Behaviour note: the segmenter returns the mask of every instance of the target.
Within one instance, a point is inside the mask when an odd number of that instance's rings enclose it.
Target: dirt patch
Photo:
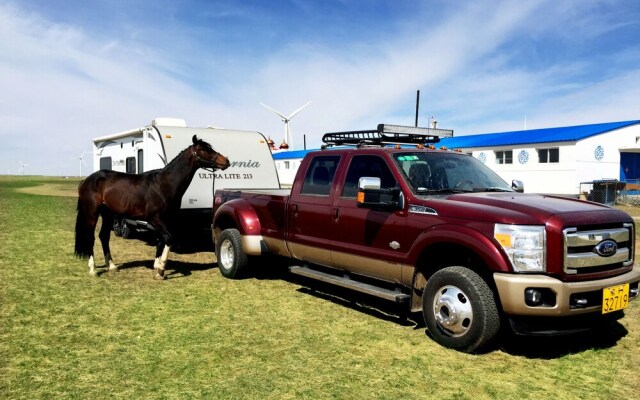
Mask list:
[[[55,196],[70,197],[77,197],[77,187],[68,185],[69,184],[64,185],[52,183],[45,183],[45,184],[23,188],[16,189],[17,192],[39,195]]]

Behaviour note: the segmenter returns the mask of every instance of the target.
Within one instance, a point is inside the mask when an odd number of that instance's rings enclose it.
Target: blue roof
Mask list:
[[[290,151],[282,151],[277,153],[273,153],[272,155],[274,160],[288,159],[303,158],[310,150],[292,150]]]
[[[450,149],[461,148],[495,147],[527,144],[574,141],[580,140],[617,129],[640,123],[640,120],[627,121],[574,126],[527,130],[497,133],[467,135],[441,139],[437,146],[445,146]]]
[[[473,135],[455,136],[450,138],[443,138],[436,146],[445,146],[450,149],[458,149],[507,146],[542,143],[561,142],[573,142],[593,136],[640,123],[640,120],[626,121],[575,126],[548,128],[496,133],[475,134]],[[284,151],[273,154],[274,160],[303,158],[310,150],[294,150],[290,151]]]

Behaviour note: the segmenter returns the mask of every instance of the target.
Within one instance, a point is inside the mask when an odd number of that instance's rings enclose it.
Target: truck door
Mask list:
[[[294,185],[290,198],[287,218],[289,250],[295,258],[326,266],[333,266],[329,247],[335,241],[332,223],[332,198],[334,189],[333,180],[340,159],[340,155],[319,155],[309,160],[302,184]],[[300,168],[305,168],[304,164]]]
[[[338,191],[331,212],[333,226],[332,230],[335,243],[333,247],[332,257],[336,267],[359,274],[385,280],[391,282],[401,282],[401,267],[403,259],[409,249],[409,243],[405,242],[403,233],[407,215],[403,210],[393,211],[375,210],[357,207],[356,200],[359,177],[380,177],[382,188],[398,187],[398,183],[385,159],[377,155],[356,155],[351,158],[343,184],[338,186]]]

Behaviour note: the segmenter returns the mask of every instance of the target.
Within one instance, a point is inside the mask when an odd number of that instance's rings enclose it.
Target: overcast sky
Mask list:
[[[640,1],[630,0],[425,1],[393,0],[291,1],[171,0],[0,0],[0,174],[18,174],[23,162],[25,174],[79,175],[79,154],[91,149],[92,138],[148,125],[155,117],[183,118],[191,127],[214,126],[259,131],[281,143],[285,123],[259,103],[263,102],[286,116],[309,101],[313,102],[291,120],[294,150],[302,148],[304,134],[308,148],[318,147],[324,132],[374,128],[378,123],[415,124],[416,91],[420,90],[420,125],[426,126],[433,115],[441,126],[459,135],[640,119]],[[82,174],[93,169],[90,156]]]

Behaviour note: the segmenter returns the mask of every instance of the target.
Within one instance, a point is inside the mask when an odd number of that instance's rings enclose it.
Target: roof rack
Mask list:
[[[379,124],[375,130],[348,131],[328,133],[324,134],[322,140],[325,144],[321,146],[322,150],[332,146],[349,145],[353,145],[360,147],[367,145],[383,147],[390,144],[398,144],[413,145],[435,143],[439,142],[441,137],[453,137],[453,130],[385,124]]]

